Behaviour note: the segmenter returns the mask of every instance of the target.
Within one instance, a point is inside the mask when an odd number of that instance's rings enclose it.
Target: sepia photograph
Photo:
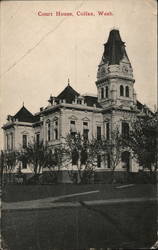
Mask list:
[[[3,0],[0,4],[0,148],[1,211],[0,250],[91,250],[158,249],[157,185],[158,165],[158,107],[157,84],[157,2],[153,0],[113,0],[53,1],[25,1]]]

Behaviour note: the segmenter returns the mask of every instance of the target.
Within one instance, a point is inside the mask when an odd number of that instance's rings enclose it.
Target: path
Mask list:
[[[86,192],[71,194],[54,197],[50,197],[36,200],[26,201],[14,202],[10,203],[6,202],[3,202],[2,207],[2,211],[5,210],[21,210],[46,209],[56,208],[63,207],[79,207],[83,205],[83,203],[86,205],[91,206],[96,205],[94,206],[101,205],[106,205],[122,203],[128,203],[151,202],[156,201],[156,198],[151,197],[151,198],[144,197],[134,198],[127,198],[109,199],[105,199],[85,201],[84,202],[76,201],[66,201],[60,202],[60,200],[67,198],[80,196],[90,194],[95,194],[100,192],[99,190],[96,190],[92,191]]]

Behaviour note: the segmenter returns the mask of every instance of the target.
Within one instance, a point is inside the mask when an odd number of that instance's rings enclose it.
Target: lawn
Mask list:
[[[132,249],[145,248],[147,249],[155,243],[156,239],[156,206],[155,202],[143,202],[145,203],[127,204],[121,204],[104,206],[90,207],[85,206],[76,208],[62,208],[47,210],[19,211],[10,212],[8,211],[3,211],[2,216],[2,236],[5,241],[6,249],[9,250],[65,250],[70,249],[74,250],[78,249],[83,250],[91,247],[104,248],[108,247],[115,248],[128,248]]]
[[[62,195],[72,194],[98,190],[100,192],[83,196],[79,196],[76,198],[68,198],[65,200],[72,201],[81,200],[104,199],[124,198],[143,197],[155,197],[157,189],[156,190],[156,185],[148,184],[137,184],[133,186],[125,188],[119,189],[115,187],[119,185],[114,186],[109,184],[97,184],[83,185],[63,184],[56,185],[8,185],[3,188],[2,196],[2,200],[8,202],[25,201],[45,198],[48,197],[54,197]]]
[[[118,248],[118,247],[134,249],[141,248],[148,248],[156,242],[157,218],[156,201],[126,204],[124,203],[112,205],[88,206],[83,203],[81,207],[75,208],[54,208],[47,210],[17,211],[2,211],[2,236],[5,242],[7,250],[57,250],[61,249],[65,250],[69,249],[76,250],[87,250],[91,247],[105,247]],[[3,190],[3,201],[9,202],[24,201],[77,193],[99,190],[98,193],[89,194],[68,198],[60,199],[60,201],[83,201],[101,199],[105,200],[118,198],[127,198],[142,197],[147,198],[156,196],[156,186],[149,184],[131,186],[120,189],[116,186],[105,184],[82,185],[62,184],[56,185],[7,185]]]

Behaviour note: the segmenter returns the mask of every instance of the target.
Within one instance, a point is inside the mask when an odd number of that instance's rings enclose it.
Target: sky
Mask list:
[[[157,23],[156,0],[116,0],[92,1],[1,1],[0,18],[0,52],[1,56],[0,81],[0,127],[6,122],[6,118],[8,114],[14,115],[23,105],[33,113],[38,112],[40,107],[47,106],[50,94],[56,96],[66,87],[69,77],[71,86],[78,92],[82,94],[87,93],[97,93],[95,82],[96,81],[97,67],[101,59],[103,52],[103,45],[107,40],[110,30],[114,28],[118,28],[122,39],[125,43],[127,53],[132,65],[134,74],[135,82],[134,86],[137,94],[137,99],[146,104],[153,109],[157,101],[157,50]],[[76,11],[85,12],[93,12],[94,16],[77,16]],[[55,16],[56,11],[73,13],[73,16]],[[99,16],[97,11],[111,12],[112,15]],[[3,140],[3,131],[0,132],[0,148],[2,148]],[[39,10],[43,13],[53,13],[48,16],[38,16]]]

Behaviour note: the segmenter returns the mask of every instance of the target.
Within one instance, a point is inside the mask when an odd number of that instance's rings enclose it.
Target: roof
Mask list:
[[[15,115],[15,116],[12,117],[19,120],[17,121],[24,122],[28,122],[33,123],[34,122],[34,118],[33,114],[29,111],[23,106]]]
[[[104,49],[103,60],[104,62],[110,64],[108,65],[119,64],[121,59],[122,59],[124,54],[127,56],[125,49],[125,47],[124,43],[121,39],[120,35],[119,30],[114,29],[110,31],[109,37],[107,43],[104,44]]]
[[[137,108],[140,110],[142,110],[144,106],[143,105],[142,103],[137,100],[137,104],[136,102],[137,106]]]
[[[96,107],[101,108],[103,107],[98,103],[98,97],[92,96],[87,96],[89,95],[85,96],[84,97],[85,103],[87,103],[87,106],[94,106],[95,103]]]
[[[74,101],[76,96],[79,96],[79,93],[76,91],[68,84],[66,88],[58,95],[56,99],[59,100],[63,100],[65,99],[67,103],[72,103],[72,101]]]
[[[36,122],[40,121],[40,115],[39,114],[37,115],[38,114],[34,115],[34,122]]]

